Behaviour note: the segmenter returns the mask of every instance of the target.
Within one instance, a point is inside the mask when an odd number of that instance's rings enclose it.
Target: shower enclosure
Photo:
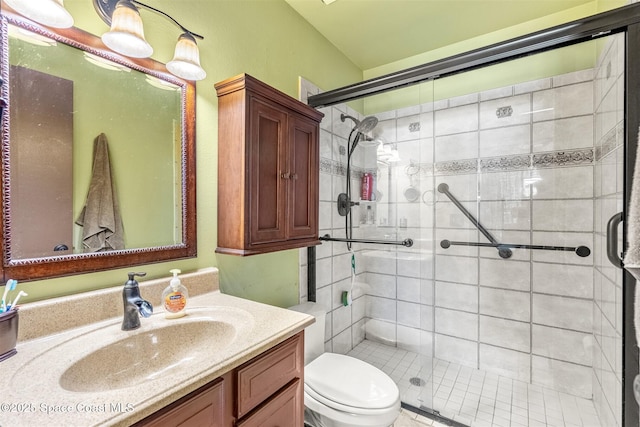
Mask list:
[[[630,386],[638,370],[638,354],[632,328],[634,280],[618,266],[624,242],[621,220],[624,216],[637,140],[640,36],[640,7],[629,6],[557,29],[349,87],[322,93],[309,82],[302,82],[310,104],[321,108],[326,117],[321,124],[320,233],[326,241],[302,259],[311,276],[307,297],[327,308],[326,350],[359,357],[386,372],[398,384],[404,406],[470,426],[638,426],[638,410]],[[339,119],[343,113],[360,120],[372,115],[378,122],[361,135],[369,144],[356,147],[347,164],[347,139],[354,126]],[[338,195],[345,192],[348,167],[353,198],[351,231],[338,211]],[[374,187],[370,200],[359,200],[363,175],[373,175]],[[349,249],[343,240],[356,240]],[[353,302],[341,296],[349,291]]]

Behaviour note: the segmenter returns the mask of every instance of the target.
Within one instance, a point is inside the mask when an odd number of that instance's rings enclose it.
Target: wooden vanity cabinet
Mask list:
[[[231,385],[230,373],[217,379],[177,401],[140,422],[135,426],[156,427],[227,427],[233,425],[231,406],[225,397],[232,390],[224,390]]]
[[[301,332],[251,360],[139,422],[134,426],[157,427],[167,427],[171,426],[190,427],[299,427],[304,424],[304,376],[304,332]]]
[[[319,124],[323,116],[320,112],[246,74],[242,74],[214,85],[218,96],[218,246],[215,252],[236,255],[250,255],[309,246],[318,244],[319,166]]]

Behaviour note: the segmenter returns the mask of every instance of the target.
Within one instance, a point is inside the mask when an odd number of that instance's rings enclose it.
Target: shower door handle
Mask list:
[[[607,256],[609,260],[614,266],[619,268],[623,268],[623,262],[618,252],[618,228],[619,224],[623,221],[623,213],[619,212],[610,218],[607,224],[606,248],[607,252]]]

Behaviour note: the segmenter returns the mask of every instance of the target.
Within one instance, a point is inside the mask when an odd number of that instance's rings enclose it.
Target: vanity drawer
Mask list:
[[[225,390],[223,378],[218,378],[217,380],[188,395],[155,414],[148,417],[135,425],[135,427],[223,427],[228,425],[225,414],[224,397]]]
[[[238,396],[237,401],[237,417],[241,418],[294,379],[303,379],[304,359],[304,344],[303,331],[297,335],[291,338],[237,369],[236,374]]]
[[[298,427],[303,425],[303,411],[299,410],[305,404],[302,402],[303,396],[301,388],[303,387],[301,379],[296,379],[267,402],[261,406],[245,419],[238,423],[236,427]]]

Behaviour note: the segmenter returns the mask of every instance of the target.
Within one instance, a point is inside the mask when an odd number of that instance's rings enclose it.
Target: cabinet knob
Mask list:
[[[284,172],[282,173],[281,174],[281,178],[284,179],[290,179],[290,173],[288,172]]]

